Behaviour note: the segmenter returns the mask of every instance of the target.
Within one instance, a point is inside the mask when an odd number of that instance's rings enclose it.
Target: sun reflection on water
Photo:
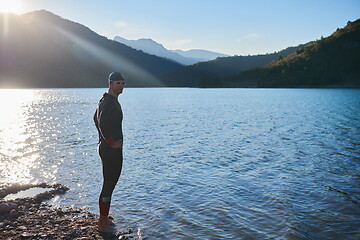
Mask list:
[[[39,159],[40,157],[38,143],[40,142],[39,135],[36,128],[32,127],[29,118],[33,113],[33,104],[39,96],[36,92],[36,90],[28,90],[2,89],[0,92],[0,107],[1,111],[0,126],[0,179],[2,183],[30,183],[34,181],[31,172],[40,164]]]

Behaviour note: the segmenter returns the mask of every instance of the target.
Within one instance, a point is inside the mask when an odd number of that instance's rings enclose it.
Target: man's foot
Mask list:
[[[113,233],[115,230],[114,226],[116,225],[110,220],[106,217],[104,216],[100,216],[98,223],[98,231],[100,232]]]
[[[107,220],[107,224],[111,226],[115,226],[115,223],[111,220],[114,218],[108,218]]]
[[[101,239],[108,240],[118,240],[118,238],[116,234],[114,233],[103,232],[99,232],[99,235],[103,238]]]

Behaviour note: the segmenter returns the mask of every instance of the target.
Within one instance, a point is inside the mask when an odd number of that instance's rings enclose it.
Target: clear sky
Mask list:
[[[111,39],[118,36],[128,39],[150,38],[162,44],[169,49],[202,49],[234,55],[249,55],[275,52],[290,46],[294,46],[328,36],[338,28],[344,27],[349,20],[353,21],[360,18],[360,0],[0,0],[0,11],[10,11],[20,14],[36,10],[46,9],[64,18],[83,24],[94,31]]]

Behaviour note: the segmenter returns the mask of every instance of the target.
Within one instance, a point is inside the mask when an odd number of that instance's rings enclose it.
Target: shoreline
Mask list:
[[[100,233],[97,229],[97,225],[98,215],[90,212],[83,208],[67,207],[63,208],[59,207],[55,207],[43,201],[49,200],[57,195],[64,194],[70,189],[60,184],[51,185],[45,184],[37,184],[35,185],[20,185],[10,186],[3,188],[0,187],[0,239],[8,240],[19,239],[41,239],[45,240],[50,239],[120,239],[143,239],[136,236],[131,229],[124,230],[120,231],[115,234],[106,234]],[[4,196],[35,187],[48,188],[53,188],[53,190],[38,194],[33,197],[19,198],[12,200],[4,200]]]

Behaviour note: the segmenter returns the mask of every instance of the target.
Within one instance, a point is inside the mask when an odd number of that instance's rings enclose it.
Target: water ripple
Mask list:
[[[359,218],[360,150],[360,91],[344,89],[127,89],[120,97],[124,113],[124,170],[114,194],[111,211],[120,226],[140,228],[149,239],[356,239],[359,235],[360,223]],[[102,180],[100,162],[97,152],[97,134],[91,118],[104,89],[45,89],[41,90],[1,90],[0,96],[17,100],[11,105],[2,106],[5,112],[0,122],[0,184],[15,183],[57,182],[69,186],[71,190],[63,197],[57,198],[51,203],[62,205],[86,206],[97,213],[97,200]]]

